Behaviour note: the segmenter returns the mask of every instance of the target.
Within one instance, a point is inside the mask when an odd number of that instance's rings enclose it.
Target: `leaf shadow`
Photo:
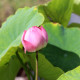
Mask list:
[[[80,60],[79,56],[75,53],[64,50],[61,49],[53,45],[49,44],[48,44],[46,48],[44,48],[39,52],[42,53],[44,55],[45,55],[46,58],[55,66],[59,67],[66,72],[67,71],[73,69],[78,66],[80,65]]]

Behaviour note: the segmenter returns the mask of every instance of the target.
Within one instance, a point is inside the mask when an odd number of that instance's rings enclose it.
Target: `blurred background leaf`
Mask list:
[[[74,0],[54,0],[50,1],[50,2],[46,4],[41,6],[40,4],[39,8],[38,6],[39,12],[43,13],[43,14],[45,17],[45,22],[47,22],[51,21],[56,23],[56,22],[61,24],[65,27],[67,27],[69,21],[71,16],[73,5]]]
[[[80,0],[74,0],[73,11],[72,15],[71,16],[70,23],[69,21],[68,27],[80,27]]]
[[[73,12],[74,13],[80,16],[80,0],[74,0]]]
[[[47,2],[51,0],[0,0],[0,28],[2,24],[2,22],[4,22],[8,16],[15,13],[15,12],[18,8],[22,8],[26,6],[33,7],[31,6],[42,4]]]

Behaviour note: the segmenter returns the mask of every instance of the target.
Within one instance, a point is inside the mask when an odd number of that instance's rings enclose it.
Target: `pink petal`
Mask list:
[[[48,35],[45,29],[41,26],[40,28],[42,32],[43,37],[45,38],[46,42],[48,42]]]
[[[48,36],[46,30],[41,26],[42,27],[33,26],[33,27],[28,29],[27,31],[25,30],[22,36],[21,40],[24,47],[24,51],[26,54],[26,51],[30,52],[34,52],[38,50],[39,50],[47,45],[48,40]]]
[[[22,42],[23,45],[24,43],[24,38],[27,31],[28,30],[24,30],[21,40]]]
[[[24,51],[26,54],[26,51],[30,52],[34,52],[35,51],[35,47],[29,42],[25,40],[24,39],[27,31],[25,30],[22,36],[21,40],[24,47]]]
[[[41,33],[41,30],[37,27],[33,26],[35,27],[33,27],[28,30],[26,35],[25,36],[24,40],[25,40],[29,42],[33,45],[34,45],[36,49],[40,49],[44,43],[45,40],[44,39]]]
[[[31,52],[35,52],[36,50],[34,46],[29,42],[24,40],[25,45],[24,46],[24,51],[26,54],[26,51]]]

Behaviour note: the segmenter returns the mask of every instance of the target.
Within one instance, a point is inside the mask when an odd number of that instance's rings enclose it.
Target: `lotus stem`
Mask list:
[[[31,80],[29,75],[28,72],[26,65],[24,64],[20,56],[19,57],[18,50],[16,53],[17,57],[19,60],[22,66],[25,71],[26,74],[28,78],[28,80]]]
[[[36,51],[36,78],[35,76],[36,79],[34,80],[38,80],[38,51]]]

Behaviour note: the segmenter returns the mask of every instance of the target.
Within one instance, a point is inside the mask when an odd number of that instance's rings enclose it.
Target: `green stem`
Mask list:
[[[29,67],[26,68],[28,69],[28,72],[31,76],[33,78],[33,80],[35,80],[34,75],[31,72],[32,67],[31,67],[30,63],[28,63],[28,65]],[[30,67],[30,68],[29,67]],[[30,69],[31,68],[31,69]]]
[[[23,62],[21,58],[18,53],[18,50],[16,53],[17,57],[19,60],[22,66],[23,67],[28,78],[28,80],[31,80],[29,75],[28,72],[28,71],[25,64]]]
[[[38,80],[38,51],[36,51],[36,74],[35,78],[37,79],[34,80]]]

